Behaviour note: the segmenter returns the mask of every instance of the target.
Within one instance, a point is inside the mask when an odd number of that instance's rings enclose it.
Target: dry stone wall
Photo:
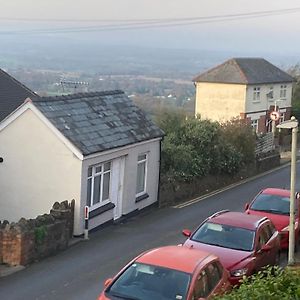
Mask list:
[[[0,263],[12,266],[19,265],[26,265],[34,261],[54,254],[68,247],[69,240],[72,235],[73,231],[74,205],[74,200],[69,203],[66,201],[60,203],[56,202],[53,206],[49,214],[46,214],[39,216],[35,219],[21,219],[16,223],[10,223],[7,221],[0,222]]]

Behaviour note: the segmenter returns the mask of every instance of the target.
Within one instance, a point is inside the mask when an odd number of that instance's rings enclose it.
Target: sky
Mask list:
[[[59,0],[0,0],[0,39],[12,35],[11,31],[18,34],[27,35],[30,30],[51,30],[47,32],[38,34],[52,37],[64,35],[74,39],[79,38],[102,41],[107,44],[153,47],[202,49],[207,50],[215,49],[252,53],[261,53],[275,52],[279,54],[296,55],[300,54],[300,25],[300,0],[174,0]],[[137,20],[183,18],[202,18],[207,17],[211,21],[187,26],[182,24],[164,27],[160,25],[139,29],[106,30],[101,21],[114,20],[118,24],[123,20]],[[252,16],[248,18],[242,15],[239,19],[216,21],[210,17],[264,12],[265,11],[279,11],[268,16],[258,17]],[[73,33],[59,33],[55,30],[62,28],[73,28],[77,28]],[[94,26],[93,31],[78,32],[78,27]],[[298,9],[293,13],[279,14],[283,11],[294,8]]]

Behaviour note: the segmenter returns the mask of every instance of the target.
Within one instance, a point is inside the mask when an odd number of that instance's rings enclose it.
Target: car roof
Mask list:
[[[217,213],[207,220],[209,222],[219,224],[231,225],[231,226],[243,228],[251,230],[256,230],[256,229],[262,221],[267,220],[267,218],[263,216],[253,215],[249,215],[245,213],[241,212],[220,212],[219,214]]]
[[[188,273],[193,273],[199,264],[204,263],[204,264],[209,260],[213,260],[218,258],[214,255],[198,249],[190,248],[179,246],[165,246],[159,248],[153,249],[146,252],[136,259],[136,262],[147,264],[154,265],[177,270]]]
[[[270,194],[274,195],[285,196],[289,197],[290,195],[290,190],[277,188],[267,188],[261,191],[262,194]]]

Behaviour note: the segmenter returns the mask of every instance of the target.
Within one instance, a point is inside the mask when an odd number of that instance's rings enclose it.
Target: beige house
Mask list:
[[[113,221],[157,202],[159,175],[160,153],[160,143],[164,133],[121,91],[104,92],[86,93],[56,97],[28,99],[16,110],[0,123],[0,192],[0,220],[18,221],[21,217],[32,218],[49,211],[54,202],[75,199],[74,235],[82,235],[84,228],[84,207],[89,206],[89,230],[109,221]]]
[[[271,126],[270,113],[274,110],[280,111],[282,121],[290,118],[291,108],[292,86],[294,79],[289,75],[264,59],[260,58],[233,58],[201,74],[194,79],[196,90],[196,105],[195,110],[196,114],[200,114],[201,118],[224,122],[234,118],[242,118],[248,120],[257,132],[266,132],[271,130]]]

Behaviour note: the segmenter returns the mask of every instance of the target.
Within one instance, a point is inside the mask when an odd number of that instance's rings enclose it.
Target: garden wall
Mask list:
[[[23,218],[17,223],[10,223],[6,221],[0,223],[0,263],[12,266],[19,265],[26,265],[32,262],[56,253],[67,248],[68,246],[69,240],[73,233],[74,205],[75,201],[70,202],[66,201],[60,203],[56,202],[53,206],[49,214],[46,214],[39,216],[35,219],[31,219],[27,220]]]

